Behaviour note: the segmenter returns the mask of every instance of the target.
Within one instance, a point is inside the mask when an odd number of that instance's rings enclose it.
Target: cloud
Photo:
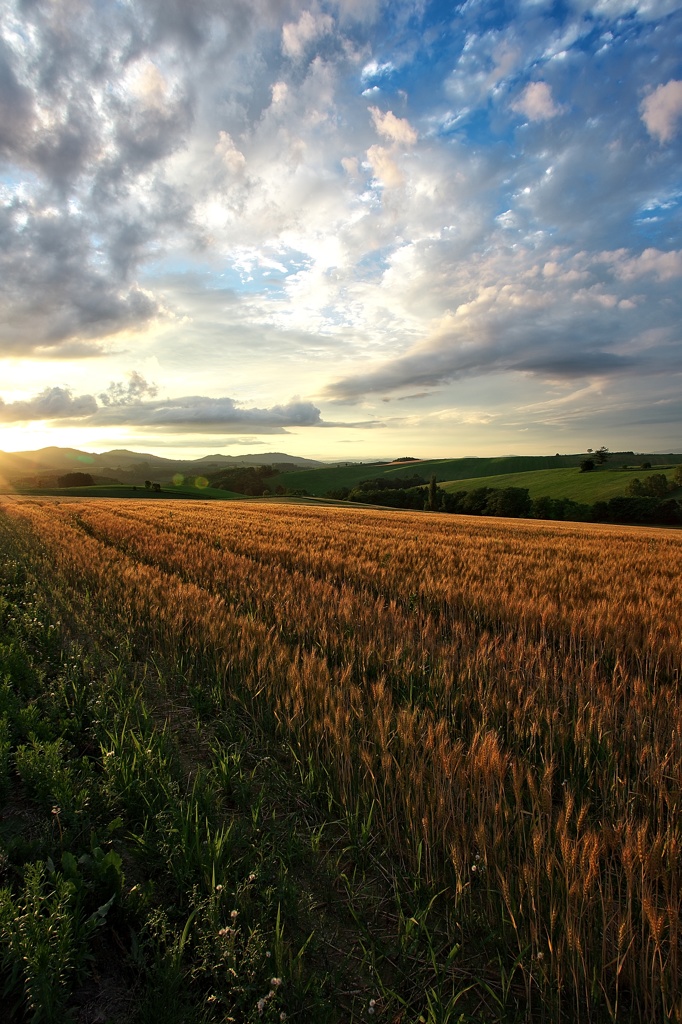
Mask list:
[[[228,132],[220,131],[218,142],[215,147],[215,152],[221,159],[228,170],[235,175],[240,175],[244,170],[246,165],[246,161],[243,153],[236,147],[232,138]]]
[[[288,0],[143,0],[118,5],[75,0],[54,4],[6,0],[0,30],[0,346],[4,385],[25,357],[34,357],[37,390],[56,379],[86,380],[98,407],[91,420],[134,424],[135,416],[158,424],[249,421],[249,405],[219,397],[220,381],[233,380],[234,395],[300,393],[352,400],[379,394],[428,405],[433,387],[486,387],[486,403],[506,402],[511,380],[542,382],[611,374],[616,381],[679,364],[679,4],[672,0],[571,1],[560,10],[547,3],[522,3],[520,15],[489,0],[459,6],[455,20],[421,0],[346,0],[298,5]],[[114,352],[158,369],[165,395],[129,378],[109,386],[101,361]],[[250,413],[264,427],[305,421],[305,411],[277,416],[270,396]],[[53,360],[98,357],[71,378]],[[382,99],[362,96],[373,85]],[[319,426],[328,425],[321,402]]]
[[[378,134],[399,145],[406,146],[414,146],[418,138],[417,133],[405,118],[396,117],[391,110],[383,113],[376,107],[368,107]]]
[[[320,410],[310,402],[293,401],[285,405],[276,405],[269,408],[247,407],[228,397],[213,398],[201,396],[184,396],[172,399],[153,400],[107,406],[99,409],[92,423],[99,426],[124,425],[157,429],[191,431],[199,433],[219,428],[226,432],[236,432],[285,433],[286,428],[316,426],[322,424]]]
[[[0,39],[0,155],[10,155],[23,148],[23,137],[27,131],[31,130],[34,115],[33,98],[30,90],[21,84],[12,66],[13,56],[4,40]]]
[[[115,406],[128,406],[138,402],[146,397],[153,398],[157,395],[159,389],[156,385],[148,383],[143,376],[136,371],[128,373],[128,383],[112,382],[104,393],[99,394],[99,401],[106,407]]]
[[[284,24],[282,31],[282,52],[293,60],[300,60],[309,44],[314,41],[332,32],[334,25],[334,19],[328,14],[314,14],[310,11],[303,11],[298,21]]]
[[[388,188],[399,188],[404,182],[404,176],[394,158],[392,150],[375,144],[367,150],[367,159],[375,178]]]
[[[641,117],[650,135],[658,140],[661,145],[670,142],[677,133],[679,121],[682,117],[682,80],[670,80],[667,84],[658,86],[655,90],[645,97],[640,106]]]
[[[286,434],[292,428],[325,427],[365,427],[378,425],[376,421],[359,423],[323,422],[320,409],[311,402],[295,399],[285,404],[274,405],[268,408],[249,407],[228,397],[213,398],[201,396],[184,396],[180,398],[126,403],[99,408],[89,424],[93,426],[127,425],[141,428],[196,433],[219,430],[226,433]]]
[[[525,115],[531,121],[542,121],[551,119],[561,113],[561,108],[553,100],[551,87],[544,81],[530,82],[525,88],[521,95],[512,105],[512,109]]]
[[[378,78],[389,77],[396,69],[394,64],[390,61],[380,64],[375,60],[371,60],[362,68],[361,77],[363,83]]]
[[[382,360],[376,359],[329,384],[324,395],[334,402],[357,401],[365,396],[398,394],[419,385],[431,388],[454,381],[512,373],[530,374],[546,382],[611,376],[664,374],[666,366],[682,364],[682,338],[679,327],[679,297],[676,285],[682,266],[677,252],[670,253],[648,250],[636,255],[627,251],[590,255],[553,249],[544,263],[536,263],[531,249],[525,253],[493,254],[477,262],[460,282],[461,302],[432,318],[427,333],[401,352]],[[432,281],[431,300],[438,288],[438,265],[431,259],[411,284],[405,276],[406,304],[423,288],[423,278]],[[655,318],[649,305],[642,307],[630,287],[649,275],[660,293]]]
[[[520,46],[508,39],[503,39],[495,48],[493,54],[494,66],[488,77],[488,84],[493,86],[507,77],[514,71],[520,62],[522,57],[522,52]]]
[[[642,277],[651,274],[659,281],[664,282],[682,278],[682,250],[663,251],[652,248],[647,248],[639,256],[633,256],[626,250],[601,254],[602,258],[613,266],[614,272],[618,278],[624,281],[631,281]]]
[[[147,383],[142,376],[133,371],[127,385],[113,382],[99,397],[101,404],[91,395],[74,396],[69,388],[55,387],[47,388],[30,400],[6,403],[0,397],[0,422],[15,423],[34,421],[84,423],[89,427],[122,426],[195,433],[219,430],[229,433],[285,434],[290,428],[315,427],[340,427],[373,426],[377,423],[329,423],[322,420],[320,409],[310,402],[297,399],[267,408],[249,407],[228,397],[184,396],[172,399],[155,400],[156,387]]]
[[[74,396],[70,388],[55,387],[47,388],[31,399],[7,403],[0,398],[0,421],[7,423],[14,423],[36,421],[50,421],[88,417],[97,411],[97,403],[94,397],[90,395]]]
[[[390,110],[383,114],[377,107],[368,107],[373,123],[378,134],[393,144],[389,147],[374,144],[367,149],[367,160],[376,181],[388,189],[398,188],[404,184],[405,177],[399,165],[400,152],[403,147],[412,147],[417,143],[418,134],[406,119],[396,117]],[[348,169],[348,161],[344,160],[344,167]]]
[[[311,402],[296,398],[286,403],[263,408],[246,405],[229,397],[183,396],[176,398],[157,399],[158,388],[135,370],[128,374],[127,382],[113,382],[97,399],[92,395],[74,395],[71,389],[57,386],[47,388],[29,400],[6,402],[0,397],[0,422],[13,423],[36,421],[82,423],[90,427],[122,426],[194,433],[206,433],[217,429],[227,433],[283,434],[288,432],[288,428],[319,427],[370,427],[379,425],[376,421],[357,423],[336,423],[323,421],[320,409]]]

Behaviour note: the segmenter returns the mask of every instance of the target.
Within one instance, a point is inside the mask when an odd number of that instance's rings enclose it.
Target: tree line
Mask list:
[[[450,493],[438,486],[434,475],[428,483],[423,478],[387,481],[382,478],[363,481],[351,489],[341,488],[327,492],[326,497],[357,503],[381,505],[387,507],[458,514],[566,521],[671,525],[682,524],[682,505],[669,494],[682,485],[682,466],[677,466],[672,485],[662,473],[654,475],[637,488],[638,480],[628,486],[628,494],[590,504],[578,502],[568,498],[554,498],[547,496],[531,498],[528,488],[518,487],[495,488],[487,486]],[[658,476],[665,482],[664,490]]]

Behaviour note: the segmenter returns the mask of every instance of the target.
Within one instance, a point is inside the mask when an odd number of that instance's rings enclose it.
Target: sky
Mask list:
[[[682,0],[588,0],[448,3],[430,0],[0,0],[0,450],[30,450],[50,444],[99,451],[122,447],[179,457],[273,451],[329,460],[579,452],[598,446],[643,452],[682,450]]]

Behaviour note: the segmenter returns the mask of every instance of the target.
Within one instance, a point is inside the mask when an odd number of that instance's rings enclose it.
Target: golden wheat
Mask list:
[[[448,886],[458,914],[484,916],[494,928],[505,919],[524,959],[530,994],[547,986],[589,1006],[595,984],[614,1007],[625,994],[641,1019],[681,1019],[682,1002],[680,978],[682,737],[680,658],[682,650],[682,536],[678,533],[339,509],[222,503],[77,502],[60,504],[25,501],[6,509],[26,538],[74,628],[100,646],[125,650],[140,665],[148,658],[200,675],[258,716],[272,714],[283,737],[326,772],[338,803],[352,815],[372,815],[372,827],[405,868],[422,870],[430,882]]]

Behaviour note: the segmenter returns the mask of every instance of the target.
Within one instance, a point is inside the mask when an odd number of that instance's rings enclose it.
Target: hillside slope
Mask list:
[[[636,478],[642,480],[654,472],[662,472],[670,482],[674,471],[670,470],[624,470],[600,469],[587,473],[581,473],[577,468],[567,468],[502,474],[476,478],[458,479],[441,484],[443,490],[452,493],[464,490],[469,491],[484,486],[496,488],[517,487],[527,488],[531,497],[569,498],[578,502],[589,504],[625,494],[628,483]]]
[[[417,461],[406,463],[385,463],[323,468],[280,475],[269,480],[272,491],[279,485],[289,490],[302,489],[314,496],[323,496],[330,491],[354,487],[362,481],[381,477],[404,478],[418,474],[427,482],[434,473],[439,484],[465,481],[472,486],[483,486],[485,481],[488,486],[528,486],[519,481],[519,474],[566,471],[577,480],[591,474],[579,474],[578,467],[585,455],[579,454],[550,456],[511,456]],[[657,465],[672,465],[682,462],[682,455],[635,455],[631,452],[612,453],[605,467],[594,472],[602,473],[623,465],[638,465],[646,460],[652,464],[652,470],[637,469],[632,475],[641,477],[655,470]],[[623,470],[622,488],[613,493],[622,493],[629,478]],[[505,478],[507,482],[490,483],[492,477]],[[515,479],[513,483],[507,479],[513,475]]]

